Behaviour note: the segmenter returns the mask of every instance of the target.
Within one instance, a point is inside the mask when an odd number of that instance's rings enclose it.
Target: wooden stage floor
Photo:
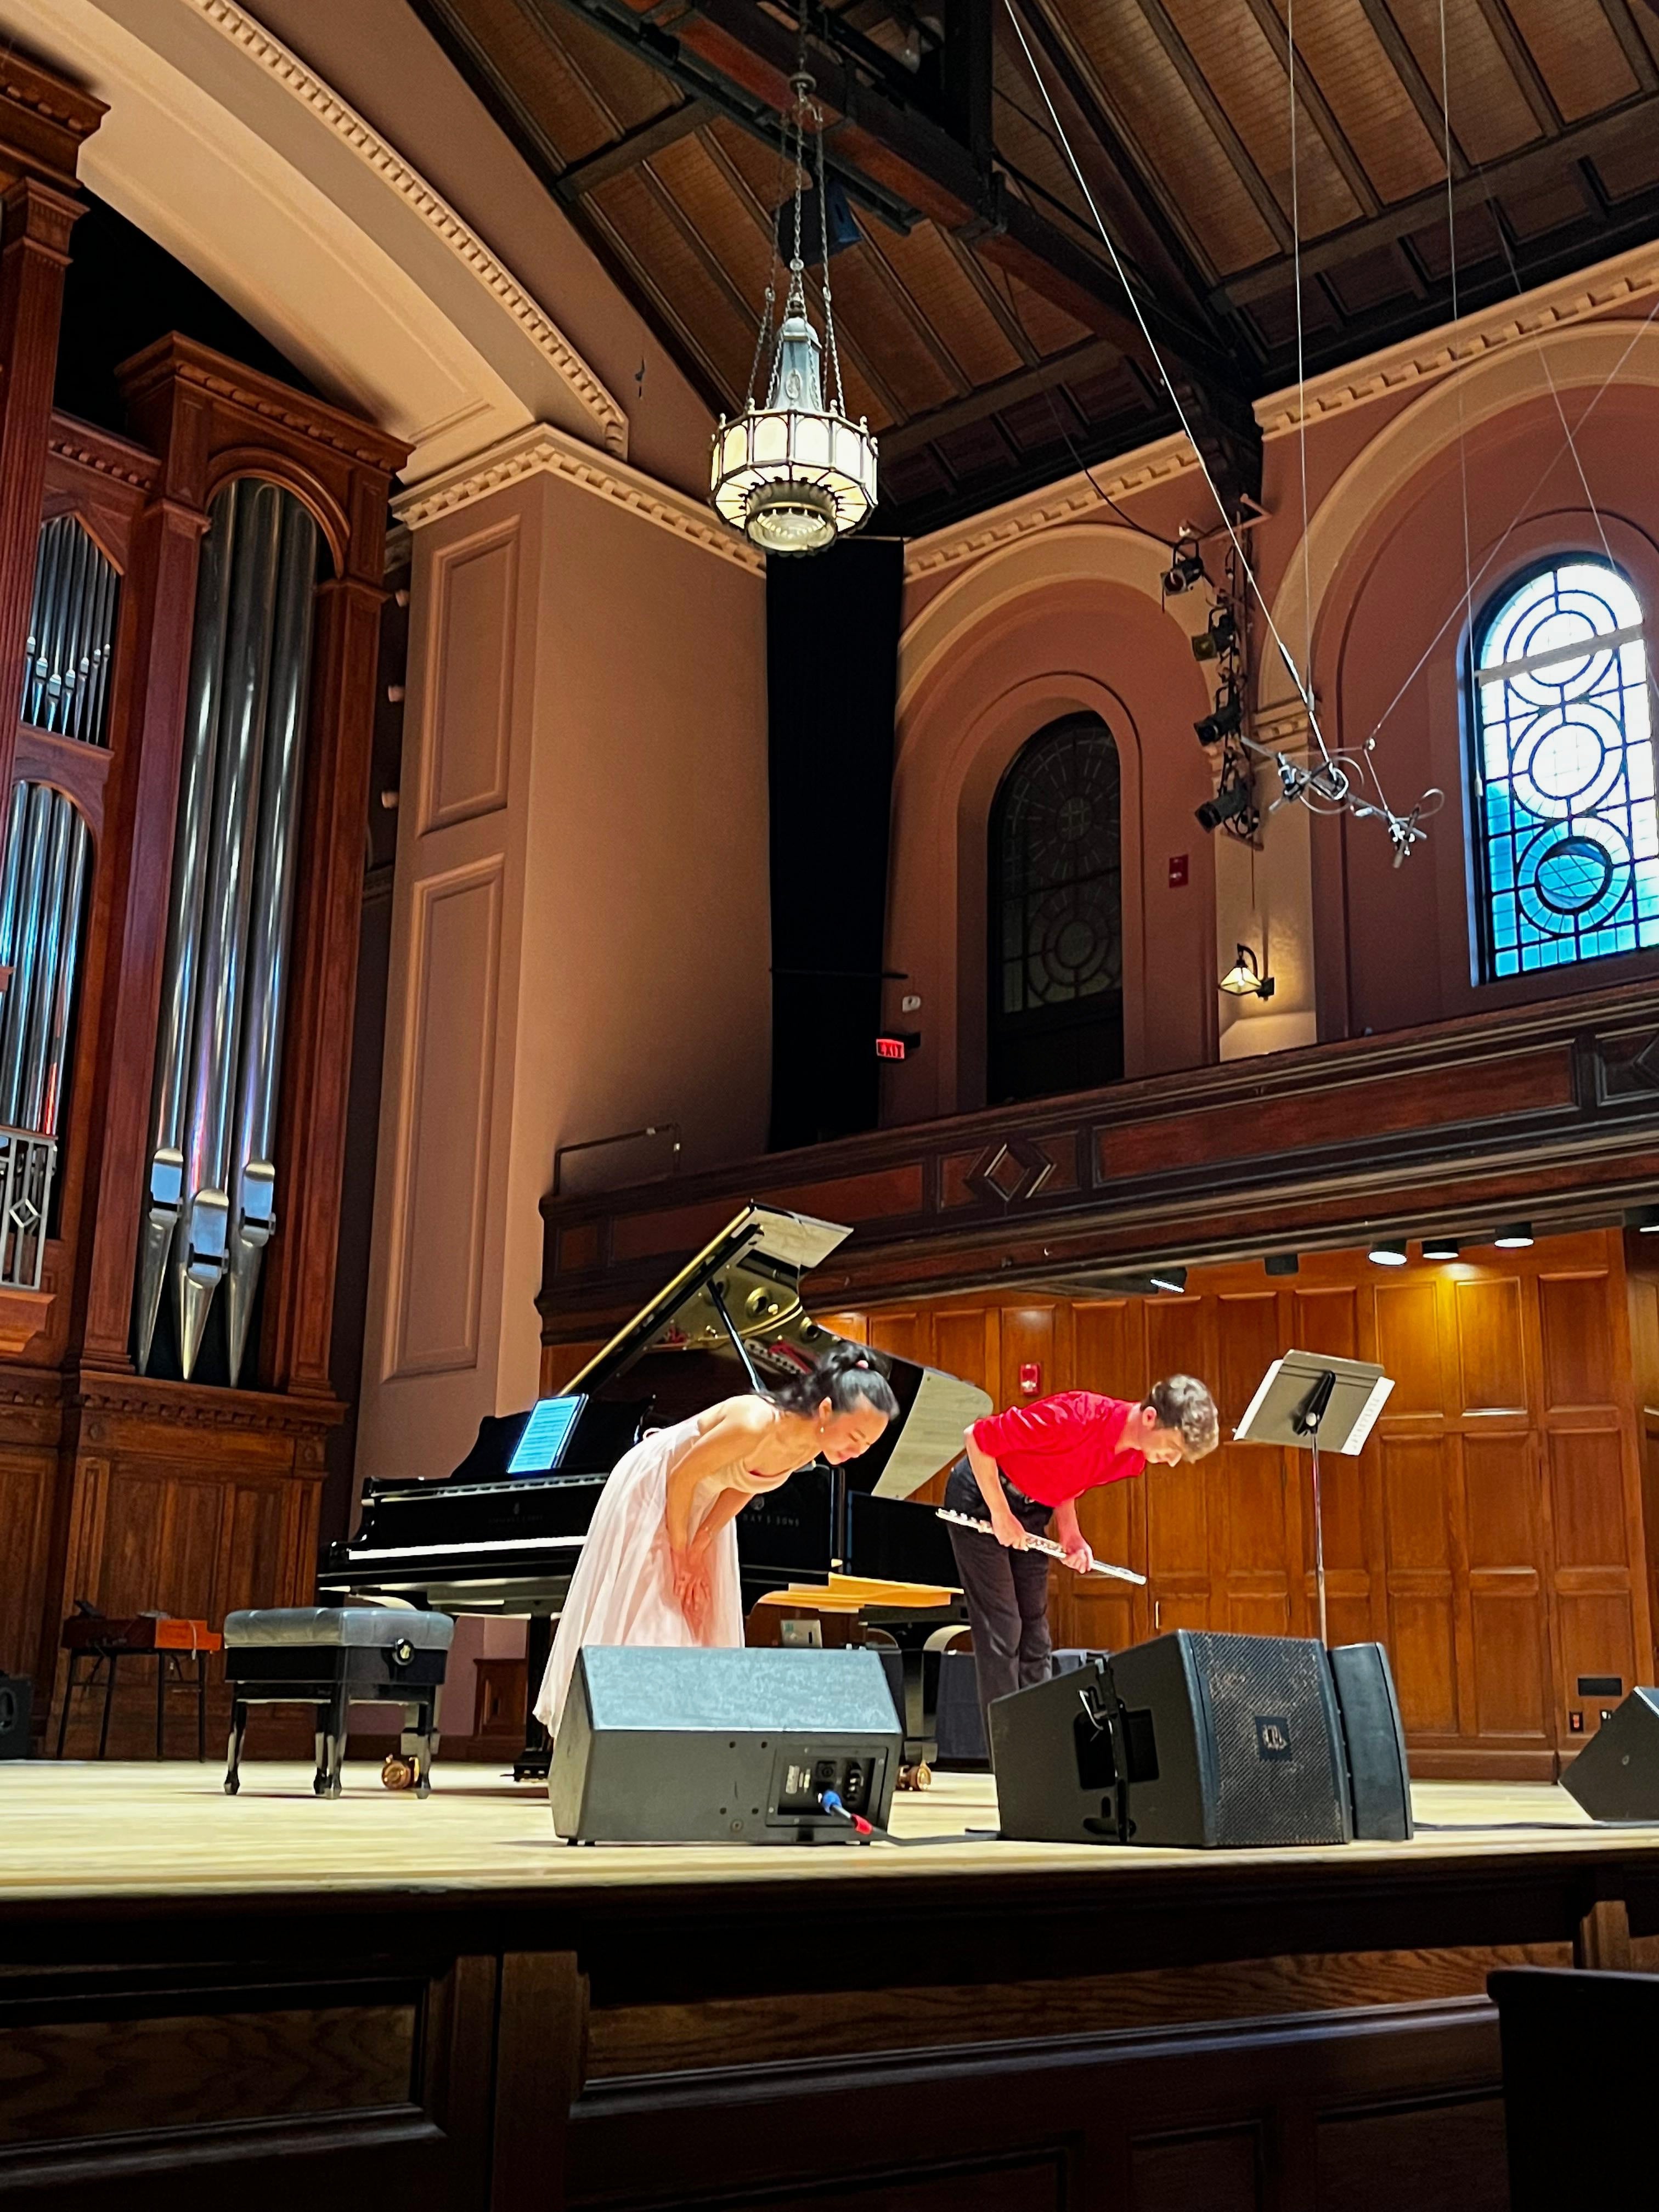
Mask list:
[[[873,1881],[1025,1874],[1042,1869],[1088,1870],[1105,1880],[1154,1864],[1200,1869],[1368,1858],[1420,1863],[1487,1854],[1510,1858],[1564,1844],[1589,1856],[1659,1843],[1659,1829],[1597,1828],[1558,1785],[1419,1783],[1413,1796],[1420,1832],[1410,1844],[1355,1844],[1334,1850],[1226,1854],[1004,1843],[986,1833],[996,1826],[995,1788],[989,1775],[937,1775],[930,1790],[896,1797],[892,1828],[906,1838],[939,1838],[938,1849],[697,1846],[567,1848],[553,1832],[544,1790],[470,1765],[437,1766],[428,1799],[384,1790],[371,1763],[349,1764],[343,1797],[324,1802],[313,1796],[308,1765],[245,1764],[241,1795],[226,1798],[219,1765],[31,1761],[0,1765],[0,1899],[414,1889],[489,1892],[569,1884],[812,1881],[856,1874]]]

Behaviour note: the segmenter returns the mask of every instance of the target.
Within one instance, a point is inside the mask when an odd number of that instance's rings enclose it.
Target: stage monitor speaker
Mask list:
[[[1659,1689],[1637,1686],[1626,1698],[1561,1774],[1563,1786],[1592,1819],[1602,1821],[1659,1822]]]
[[[1178,1631],[992,1704],[989,1716],[1002,1834],[1026,1840],[1097,1840],[1181,1848],[1255,1848],[1345,1843],[1352,1832],[1338,1714],[1326,1652],[1313,1641]]]
[[[1346,1754],[1354,1839],[1363,1841],[1405,1841],[1413,1835],[1409,1774],[1402,1721],[1385,1647],[1374,1642],[1332,1649],[1329,1657]]]
[[[821,1809],[822,1791],[835,1789],[849,1810],[885,1826],[902,1749],[897,1716],[880,1657],[874,1650],[671,1649],[584,1646],[578,1656],[551,1758],[549,1786],[554,1826],[569,1842],[781,1844],[854,1841],[851,1826]]]
[[[32,1684],[29,1678],[0,1675],[0,1759],[27,1758],[30,1754],[30,1728],[32,1707]]]

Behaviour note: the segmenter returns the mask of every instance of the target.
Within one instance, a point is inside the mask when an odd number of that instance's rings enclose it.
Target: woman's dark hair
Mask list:
[[[818,1358],[811,1369],[773,1385],[767,1394],[772,1402],[787,1413],[811,1418],[826,1399],[836,1414],[850,1413],[862,1403],[889,1421],[897,1416],[900,1408],[879,1354],[866,1347],[839,1341]]]

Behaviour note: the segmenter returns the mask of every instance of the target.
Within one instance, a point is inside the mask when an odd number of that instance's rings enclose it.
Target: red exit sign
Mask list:
[[[915,1033],[895,1033],[878,1036],[875,1042],[876,1054],[878,1059],[891,1061],[903,1061],[919,1048],[921,1041],[920,1035]]]

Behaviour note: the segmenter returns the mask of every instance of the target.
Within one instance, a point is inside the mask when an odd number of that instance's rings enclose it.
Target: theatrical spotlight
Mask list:
[[[1497,1249],[1530,1249],[1534,1241],[1530,1224],[1523,1221],[1505,1225],[1493,1237],[1492,1243]]]
[[[1624,1217],[1624,1226],[1647,1235],[1659,1233],[1659,1206],[1647,1206],[1626,1209]]]
[[[1237,624],[1231,609],[1224,605],[1214,609],[1207,629],[1190,640],[1194,658],[1200,662],[1206,662],[1231,654],[1237,644]]]
[[[1215,795],[1195,810],[1195,818],[1206,831],[1214,831],[1219,825],[1248,813],[1252,805],[1251,785],[1247,778],[1224,786]]]
[[[1373,1264],[1387,1267],[1400,1267],[1407,1264],[1408,1249],[1405,1240],[1379,1240],[1372,1244],[1367,1255]]]
[[[1149,1273],[1149,1280],[1156,1291],[1169,1292],[1179,1292],[1184,1290],[1188,1272],[1185,1266],[1155,1267]]]
[[[1206,578],[1202,558],[1195,540],[1184,539],[1178,542],[1174,550],[1172,564],[1164,577],[1164,592],[1168,597],[1179,596]]]
[[[1242,726],[1242,706],[1237,691],[1230,687],[1218,693],[1212,712],[1194,724],[1194,731],[1201,744],[1207,747],[1221,743],[1238,732]]]
[[[1458,1240],[1442,1235],[1431,1235],[1424,1237],[1420,1247],[1425,1261],[1450,1261],[1459,1258],[1461,1247]]]

